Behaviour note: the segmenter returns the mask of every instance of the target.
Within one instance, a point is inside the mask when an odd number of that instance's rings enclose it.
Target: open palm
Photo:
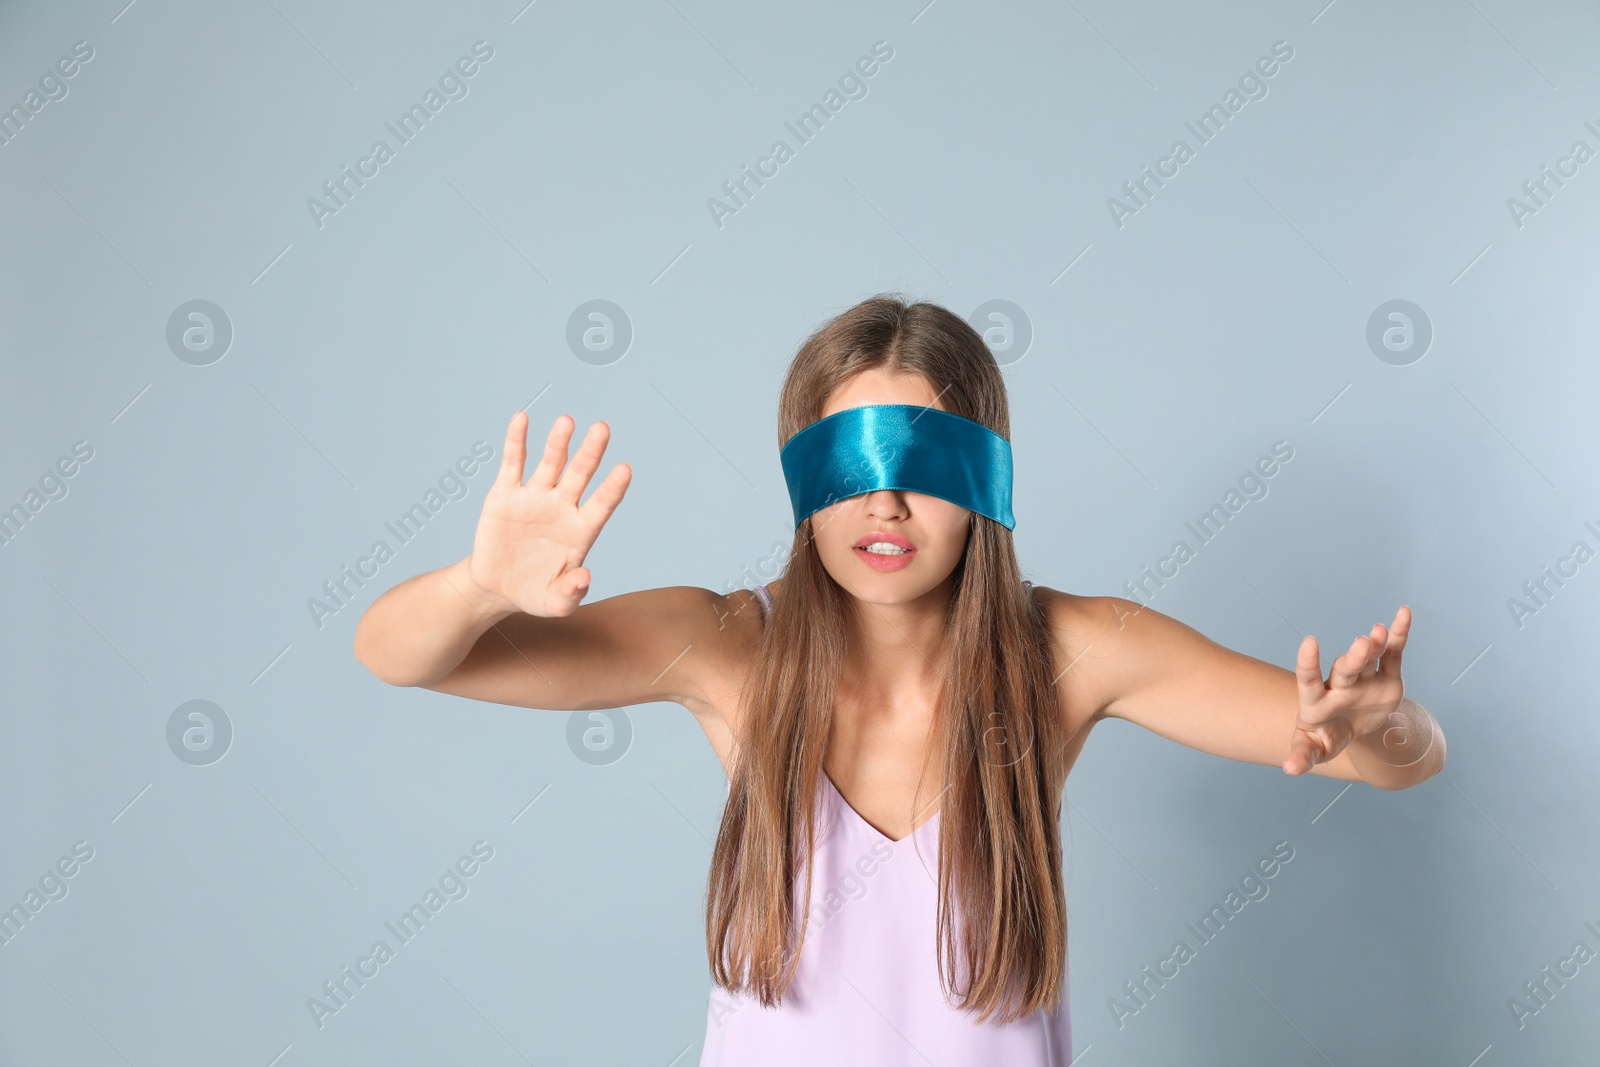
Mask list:
[[[592,576],[583,563],[587,553],[622,498],[631,479],[631,466],[618,463],[582,505],[579,500],[601,461],[609,439],[609,426],[603,422],[593,423],[576,454],[568,461],[568,447],[576,424],[568,414],[557,418],[549,431],[541,459],[524,484],[523,473],[526,457],[527,414],[519,409],[508,426],[501,466],[485,500],[475,535],[469,572],[480,587],[502,599],[508,607],[533,615],[548,617],[567,616],[577,609]]]

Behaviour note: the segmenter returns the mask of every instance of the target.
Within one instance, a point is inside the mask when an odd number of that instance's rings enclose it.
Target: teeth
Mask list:
[[[880,542],[876,542],[864,547],[864,550],[872,554],[887,555],[901,555],[907,553],[906,549],[891,544]]]

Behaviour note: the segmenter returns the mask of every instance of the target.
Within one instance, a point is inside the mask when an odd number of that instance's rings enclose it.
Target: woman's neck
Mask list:
[[[853,598],[853,617],[847,621],[848,639],[840,680],[843,692],[869,706],[885,706],[907,698],[918,702],[937,692],[943,683],[943,646],[947,629],[948,595],[938,588],[914,601],[901,604],[877,605]]]

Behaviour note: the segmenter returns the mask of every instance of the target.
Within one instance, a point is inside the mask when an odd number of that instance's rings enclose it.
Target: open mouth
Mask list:
[[[864,563],[876,570],[883,571],[897,570],[909,565],[918,550],[905,537],[896,534],[880,531],[864,536],[853,546],[853,550]]]

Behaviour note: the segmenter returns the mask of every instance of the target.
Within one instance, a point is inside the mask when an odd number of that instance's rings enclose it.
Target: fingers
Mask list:
[[[1391,630],[1392,644],[1397,642],[1400,646],[1404,645],[1408,637],[1412,621],[1412,612],[1408,605],[1403,604],[1397,611]]]
[[[610,517],[622,499],[631,480],[631,465],[620,463],[612,469],[579,510],[584,520],[594,529],[601,527]]]
[[[557,617],[569,615],[578,609],[591,581],[591,572],[585,567],[576,567],[557,576],[550,584],[550,614]]]
[[[1360,673],[1361,677],[1368,678],[1376,676],[1381,659],[1385,654],[1390,634],[1387,628],[1378,622],[1366,636],[1366,646]]]
[[[561,577],[565,583],[565,591],[570,596],[581,597],[588,587],[592,578],[591,572],[585,567],[577,567]]]
[[[1409,608],[1403,604],[1397,612],[1392,628],[1379,623],[1375,623],[1368,635],[1356,637],[1339,670],[1339,682],[1340,686],[1353,684],[1363,678],[1400,673],[1402,654],[1409,632],[1411,617]]]
[[[1329,682],[1330,688],[1346,688],[1354,685],[1360,681],[1363,673],[1371,673],[1368,669],[1370,664],[1375,664],[1377,657],[1372,652],[1373,640],[1365,635],[1355,637],[1346,653],[1335,660],[1330,671]]]
[[[1325,693],[1325,687],[1320,665],[1320,652],[1317,640],[1314,636],[1307,635],[1303,640],[1298,653],[1295,670],[1297,688],[1302,709],[1308,709],[1315,706]]]
[[[1281,768],[1290,775],[1299,775],[1308,772],[1319,760],[1320,752],[1315,742],[1306,734],[1298,732],[1291,742],[1291,749]]]
[[[526,450],[527,414],[521,408],[510,418],[502,452],[502,462],[496,477],[496,484],[503,483],[512,486],[520,485]]]
[[[560,495],[576,505],[594,472],[598,467],[609,440],[609,425],[602,421],[592,424],[578,450],[568,463],[556,487]]]
[[[527,484],[548,488],[553,487],[566,461],[569,442],[576,423],[569,415],[563,414],[554,421],[547,437],[540,461],[527,480]]]
[[[1402,655],[1408,641],[1412,618],[1409,606],[1401,605],[1397,612],[1390,630],[1389,641],[1380,666],[1380,673],[1387,675],[1392,674],[1397,676],[1401,673]]]
[[[609,439],[609,425],[602,421],[592,424],[578,450],[569,461],[568,452],[576,421],[564,413],[553,422],[538,464],[526,480],[526,484],[556,490],[575,505],[601,461]],[[507,479],[514,476],[518,487],[523,484],[522,473],[525,462],[526,412],[519,412],[513,419],[507,438],[500,477]]]

